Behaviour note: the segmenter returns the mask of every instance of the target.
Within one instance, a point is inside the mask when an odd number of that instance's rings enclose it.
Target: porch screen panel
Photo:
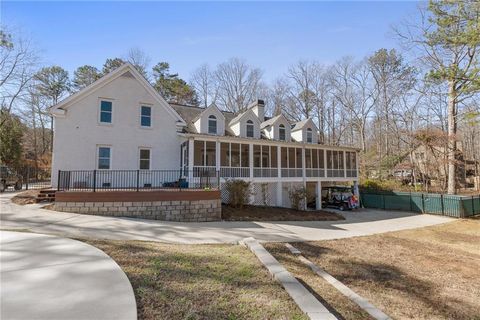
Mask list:
[[[249,167],[249,145],[247,144],[242,144],[241,147],[241,166],[244,167]]]
[[[327,176],[330,177],[344,177],[344,162],[343,160],[344,152],[342,151],[331,150],[327,150]]]
[[[234,167],[240,167],[240,144],[236,143],[231,143],[231,166]]]
[[[300,148],[296,148],[296,167],[301,169],[302,167],[302,149]]]
[[[288,165],[289,168],[294,168],[296,167],[295,162],[296,159],[295,148],[288,148],[289,167]]]
[[[262,168],[268,168],[270,165],[270,150],[269,146],[262,146],[262,164],[261,162]]]
[[[194,165],[197,166],[204,166],[204,141],[199,141],[195,140],[194,143]]]
[[[312,168],[319,168],[318,157],[318,153],[319,151],[324,152],[321,150],[313,149],[312,152]]]
[[[229,143],[221,143],[220,147],[221,149],[220,159],[221,161],[220,165],[226,167],[230,166],[230,156]]]
[[[345,152],[346,162],[346,167],[347,177],[357,177],[356,164],[356,153],[354,152]]]
[[[278,167],[277,153],[277,147],[275,146],[271,146],[270,153],[271,164],[270,167],[272,168],[276,168]]]
[[[288,148],[284,147],[281,147],[281,167],[284,168],[288,168]]]
[[[309,169],[310,168],[312,168],[312,151],[311,149],[305,149],[305,167]],[[317,150],[312,150],[314,151],[316,151]]]
[[[205,165],[208,166],[215,166],[216,164],[216,142],[212,141],[206,141],[205,152]]]
[[[325,167],[324,150],[318,150],[318,156],[319,168],[324,169]]]
[[[259,168],[261,165],[261,146],[257,145],[254,145],[253,148],[253,155],[254,161],[253,166]]]

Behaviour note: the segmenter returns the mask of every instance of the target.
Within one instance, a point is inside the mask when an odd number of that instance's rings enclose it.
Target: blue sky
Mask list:
[[[0,1],[2,24],[19,28],[33,39],[45,64],[58,64],[71,72],[80,65],[88,64],[101,67],[106,58],[125,55],[129,48],[139,47],[152,58],[152,62],[169,61],[173,70],[188,80],[192,71],[204,62],[213,66],[232,57],[241,57],[264,71],[265,80],[270,81],[285,72],[290,65],[301,59],[313,59],[327,64],[347,55],[362,57],[382,47],[390,48],[398,46],[390,34],[390,26],[415,13],[418,3],[411,1],[395,2],[389,1],[381,2],[218,2],[12,2]]]

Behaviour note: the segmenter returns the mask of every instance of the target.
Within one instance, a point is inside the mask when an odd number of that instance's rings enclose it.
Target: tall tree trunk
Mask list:
[[[448,123],[448,186],[447,190],[448,194],[456,194],[456,154],[457,150],[456,135],[456,130],[457,128],[456,123],[457,119],[456,114],[456,95],[457,95],[454,81],[449,81],[448,100],[448,117],[447,115]]]

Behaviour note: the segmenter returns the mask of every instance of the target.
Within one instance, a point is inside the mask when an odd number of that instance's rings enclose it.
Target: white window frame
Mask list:
[[[284,124],[280,124],[278,127],[278,140],[281,141],[286,141],[287,139],[286,128]],[[281,139],[281,135],[280,133],[283,128],[284,134],[284,139]]]
[[[141,103],[139,106],[139,126],[143,129],[149,129],[153,128],[153,108],[151,104]],[[150,126],[143,126],[142,123],[142,107],[146,107],[150,108]]]
[[[138,150],[138,166],[139,170],[151,170],[152,158],[152,151],[150,147],[139,147]],[[141,151],[144,150],[148,150],[149,152],[148,165],[149,163],[148,169],[142,169],[141,166],[141,161],[147,159],[142,159],[141,156]]]
[[[111,145],[97,145],[96,148],[95,167],[98,170],[111,170],[112,168],[113,149]],[[100,158],[100,148],[109,148],[110,150],[109,164],[109,168],[107,169],[100,169],[100,164],[99,166]]]
[[[307,128],[306,131],[306,142],[309,143],[313,143],[313,130],[311,128]],[[310,134],[310,138],[309,136]]]
[[[97,111],[97,122],[99,125],[106,126],[112,126],[114,122],[114,99],[108,98],[104,98],[100,97],[99,99],[98,97],[97,106],[98,106]],[[101,109],[101,105],[102,101],[110,102],[112,105],[111,118],[111,122],[102,122],[101,120],[101,116],[102,112]]]
[[[218,120],[216,116],[212,114],[208,116],[207,121],[207,132],[208,134],[212,134],[217,135],[218,133]],[[210,121],[214,121],[215,123],[215,132],[210,132]]]
[[[250,119],[246,121],[245,130],[245,136],[249,138],[255,138],[255,126],[252,120],[250,120]],[[252,126],[252,136],[249,136],[248,133],[248,127],[251,126]]]

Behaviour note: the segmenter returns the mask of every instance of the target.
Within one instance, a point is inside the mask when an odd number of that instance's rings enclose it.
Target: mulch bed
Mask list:
[[[222,205],[222,219],[229,221],[329,221],[344,220],[345,218],[338,213],[329,212],[320,210],[314,211],[298,211],[290,208],[272,207],[250,206],[245,206],[242,208],[234,208],[227,205]]]
[[[11,198],[11,201],[16,204],[21,205],[32,204],[36,203],[36,199],[38,194],[39,194],[39,190],[29,190],[20,193]]]

